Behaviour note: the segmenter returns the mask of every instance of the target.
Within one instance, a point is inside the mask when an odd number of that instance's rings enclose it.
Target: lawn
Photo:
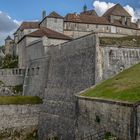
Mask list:
[[[42,103],[42,99],[38,98],[40,97],[34,96],[0,96],[0,105],[17,105],[32,104],[41,104]]]
[[[109,99],[113,100],[122,101],[135,102],[140,101],[140,64],[138,64],[128,69],[123,71],[123,72],[112,78],[105,81],[98,85],[94,88],[92,88],[81,94],[82,96],[91,97],[95,97],[103,99]]]

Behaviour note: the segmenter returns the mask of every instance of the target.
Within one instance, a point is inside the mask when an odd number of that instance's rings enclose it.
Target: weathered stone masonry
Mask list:
[[[37,132],[38,128],[38,121],[40,110],[40,105],[1,105],[0,108],[0,139],[3,140],[15,140],[13,139],[25,140],[27,136],[28,135],[32,134],[36,132]],[[36,134],[35,134],[33,135],[38,135]]]
[[[127,68],[139,62],[140,58],[140,50],[136,48],[122,48],[114,47],[105,46],[107,47],[100,46],[97,34],[91,34],[89,35],[57,46],[46,47],[47,52],[46,56],[35,60],[32,60],[28,68],[31,69],[35,67],[39,67],[39,71],[38,75],[34,75],[29,73],[26,74],[24,82],[24,95],[38,95],[43,98],[44,102],[43,106],[41,110],[39,121],[39,139],[44,140],[48,137],[56,136],[65,140],[74,140],[76,135],[77,129],[77,113],[78,109],[76,105],[76,99],[74,95],[79,92],[94,85],[102,80],[114,75],[121,71],[120,66],[124,65],[123,69]],[[113,55],[111,54],[113,51]],[[126,58],[126,54],[128,54]],[[116,59],[118,63],[116,63]],[[109,65],[112,63],[110,67]],[[119,132],[116,133],[119,134]]]

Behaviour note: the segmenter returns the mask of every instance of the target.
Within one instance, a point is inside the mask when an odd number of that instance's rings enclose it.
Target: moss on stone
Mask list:
[[[36,96],[0,96],[0,105],[12,105],[10,104],[17,105],[32,104],[41,104],[42,103],[42,99]]]

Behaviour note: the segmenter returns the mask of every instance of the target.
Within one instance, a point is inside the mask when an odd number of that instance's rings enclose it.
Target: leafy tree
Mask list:
[[[7,54],[4,58],[2,62],[2,68],[17,68],[18,66],[18,58],[9,54]]]

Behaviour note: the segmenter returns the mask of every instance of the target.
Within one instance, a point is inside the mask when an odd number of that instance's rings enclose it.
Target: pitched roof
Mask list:
[[[52,30],[48,28],[42,27],[37,30],[33,32],[22,37],[18,42],[18,43],[22,40],[24,39],[22,38],[29,37],[41,37],[45,36],[49,38],[55,39],[68,40],[72,40],[72,38],[63,34]]]
[[[65,21],[66,22],[72,22],[77,23],[90,24],[94,24],[107,25],[111,25],[127,28],[134,29],[138,30],[137,25],[138,24],[130,22],[130,26],[124,25],[122,25],[122,22],[118,20],[114,20],[114,23],[111,23],[109,19],[105,17],[96,17],[89,15],[82,14],[78,15],[74,14],[68,14],[67,16],[66,14]]]
[[[13,40],[9,35],[5,40]]]
[[[119,4],[116,4],[116,5],[107,10],[103,15],[105,17],[107,17],[111,15],[119,16],[123,16],[130,17],[132,16]]]
[[[91,15],[97,17],[98,17],[98,15],[95,10],[90,10],[82,12],[79,14]]]
[[[20,30],[29,29],[35,29],[39,27],[39,22],[23,22],[19,28]]]
[[[81,23],[94,24],[108,24],[109,22],[105,17],[91,16],[93,15],[82,14],[78,15],[74,14],[67,14],[65,17],[65,21],[68,22],[66,21],[71,22]]]
[[[59,18],[63,19],[63,17],[54,11],[52,12],[46,17],[51,18]]]

